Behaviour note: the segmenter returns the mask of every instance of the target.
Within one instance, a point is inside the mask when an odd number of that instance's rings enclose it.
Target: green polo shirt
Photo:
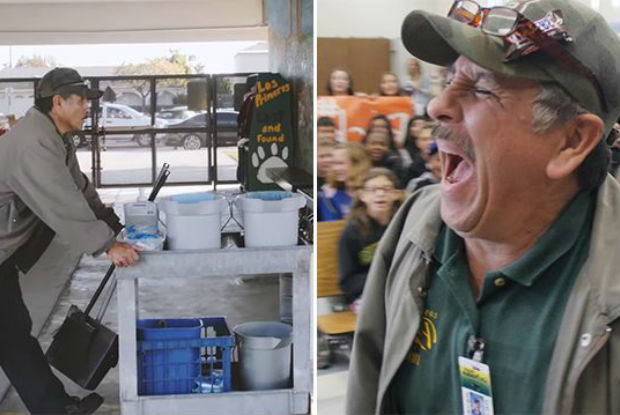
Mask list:
[[[475,298],[463,240],[445,225],[437,241],[431,271],[434,275],[428,291],[426,306],[414,343],[392,382],[387,395],[388,413],[421,414],[462,414],[460,382],[458,371],[458,356],[469,356],[468,341],[473,336],[482,338],[485,343],[484,361],[490,368],[494,408],[496,414],[541,414],[547,374],[564,309],[573,284],[588,255],[591,228],[596,196],[587,192],[580,192],[530,250],[522,257],[510,265],[486,274],[479,298]]]

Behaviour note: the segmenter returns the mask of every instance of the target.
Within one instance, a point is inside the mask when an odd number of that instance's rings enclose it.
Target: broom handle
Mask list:
[[[108,281],[112,275],[116,267],[113,263],[107,271],[103,279],[99,285],[95,293],[91,299],[88,305],[84,311],[85,315],[88,315],[94,306],[96,302]]]
[[[84,311],[85,315],[88,315],[94,306],[110,278],[115,270],[116,266],[112,264],[107,271],[103,279],[99,285],[95,293]],[[149,197],[149,201],[154,201],[159,191],[164,184],[166,180],[170,173],[168,163],[164,163],[164,164],[157,178],[156,182],[152,191]]]
[[[170,174],[170,170],[162,170],[161,178],[160,179],[155,185],[148,199],[148,201],[149,201],[153,202],[155,199],[159,191],[164,184]]]
[[[156,179],[151,193],[148,198],[149,201],[154,201],[161,187],[162,187],[170,173],[169,170],[169,163],[164,163]]]

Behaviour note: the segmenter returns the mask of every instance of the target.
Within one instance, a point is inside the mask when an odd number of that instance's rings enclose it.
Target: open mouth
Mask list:
[[[445,172],[446,181],[451,184],[457,181],[456,171],[459,165],[463,162],[463,158],[459,156],[454,154],[450,154],[446,153],[444,165],[445,165]]]
[[[445,183],[452,185],[465,181],[473,174],[473,164],[470,160],[455,152],[447,151],[442,151],[443,166],[443,175]]]
[[[377,160],[379,160],[383,157],[383,153],[384,154],[382,150],[370,150],[368,153],[372,159]]]
[[[373,203],[374,209],[382,211],[388,209],[390,205],[388,201],[376,201]]]

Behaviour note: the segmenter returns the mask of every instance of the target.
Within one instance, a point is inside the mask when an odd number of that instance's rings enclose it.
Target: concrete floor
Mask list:
[[[338,354],[328,369],[322,369],[317,371],[317,414],[324,415],[341,415],[345,413],[345,398],[348,375],[348,359]]]
[[[201,281],[192,280],[192,286],[188,288],[184,280],[174,279],[163,281],[153,281],[145,280],[140,283],[139,301],[141,318],[203,317],[212,316],[226,316],[230,327],[245,321],[262,320],[279,320],[279,288],[277,276],[254,278],[244,276],[244,278],[226,277]],[[110,264],[105,257],[94,258],[86,255],[81,258],[75,272],[71,272],[79,256],[58,242],[45,255],[53,258],[52,254],[61,257],[59,269],[46,269],[47,260],[41,263],[38,278],[31,281],[22,276],[25,297],[29,297],[28,302],[34,322],[33,333],[38,333],[37,326],[41,328],[39,339],[45,351],[49,345],[53,335],[64,319],[70,304],[76,304],[83,310]],[[106,399],[97,414],[119,414],[118,367],[110,371],[96,390]],[[27,413],[16,392],[11,388],[0,405],[0,414],[18,414]],[[101,196],[104,201],[134,200],[138,190],[119,189]],[[116,300],[113,299],[103,320],[105,324],[113,330],[117,328]],[[82,396],[88,393],[63,376],[59,374],[69,394]],[[46,274],[54,277],[44,284]],[[183,189],[173,188],[178,192]]]
[[[344,352],[333,351],[329,367],[324,369],[317,370],[317,386],[316,390],[317,402],[317,414],[324,415],[340,415],[345,413],[345,398],[348,375],[349,358]],[[317,299],[316,307],[317,315],[326,314],[332,312],[334,304],[342,304],[344,300],[342,297],[323,297]]]

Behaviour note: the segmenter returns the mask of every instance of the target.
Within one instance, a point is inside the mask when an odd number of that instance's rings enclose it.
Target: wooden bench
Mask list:
[[[342,296],[338,281],[338,243],[342,232],[344,228],[345,221],[337,221],[333,222],[317,222],[317,297],[327,297]],[[320,332],[330,336],[344,335],[354,333],[356,326],[356,315],[348,310],[317,316],[317,326]]]

